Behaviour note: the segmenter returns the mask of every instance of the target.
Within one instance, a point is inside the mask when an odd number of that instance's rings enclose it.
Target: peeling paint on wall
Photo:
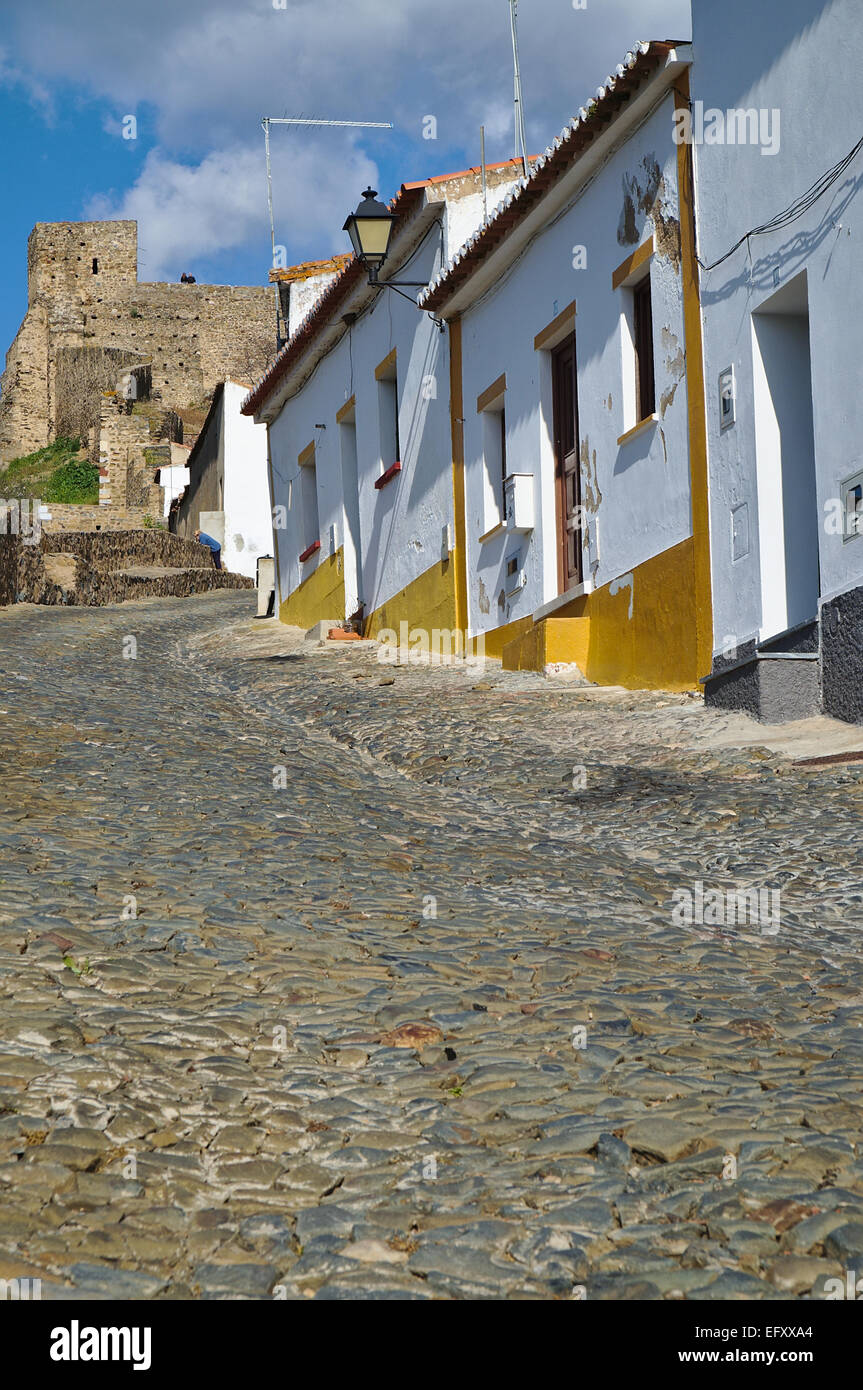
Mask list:
[[[673,402],[678,388],[679,382],[675,381],[671,387],[667,388],[662,394],[660,405],[660,412],[663,419]]]
[[[609,593],[613,596],[627,588],[629,589],[630,597],[628,612],[628,617],[631,621],[633,617],[634,595],[634,574],[631,572],[611,582],[609,586]]]
[[[490,613],[490,600],[482,578],[480,576],[478,588],[478,603],[480,612],[486,615]]]
[[[581,444],[580,453],[582,496],[582,503],[586,510],[594,513],[598,510],[602,500],[602,495],[598,483],[596,450],[594,450],[591,461],[589,438],[585,437]]]
[[[680,270],[682,249],[679,219],[667,211],[668,201],[665,180],[655,156],[644,156],[639,172],[623,175],[624,198],[618,230],[618,242],[623,246],[637,245],[641,241],[638,213],[650,219],[653,223],[657,253],[671,263],[676,273]]]
[[[667,354],[665,360],[665,370],[671,381],[671,385],[666,388],[662,395],[660,408],[663,419],[673,402],[679,385],[685,376],[686,364],[685,352],[677,337],[668,326],[663,326],[661,338],[663,348]]]

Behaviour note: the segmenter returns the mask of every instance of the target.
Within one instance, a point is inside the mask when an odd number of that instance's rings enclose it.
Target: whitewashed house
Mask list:
[[[351,619],[369,635],[399,630],[402,622],[450,631],[457,628],[456,500],[454,491],[449,339],[432,317],[409,300],[418,292],[371,286],[360,262],[353,259],[327,289],[246,400],[244,411],[268,426],[276,556],[278,612],[284,622],[308,628],[319,622]],[[397,220],[382,278],[426,286],[464,239],[482,223],[484,208],[481,172],[475,169],[403,185],[390,207]],[[490,210],[516,182],[522,166],[512,161],[486,169]]]
[[[241,407],[250,389],[249,384],[226,381],[218,386],[197,441],[184,460],[172,451],[170,482],[175,489],[179,464],[185,462],[187,475],[185,488],[174,501],[167,502],[170,530],[191,538],[198,529],[220,541],[224,568],[256,579],[259,559],[273,556],[273,502],[271,494],[266,429],[243,413]],[[347,264],[348,256],[338,256],[269,271],[274,289],[274,342],[276,320],[288,334],[296,332],[326,288]]]
[[[507,667],[549,670],[576,665],[594,682],[671,689],[690,689],[710,670],[711,642],[703,379],[689,147],[674,144],[675,111],[686,106],[691,47],[652,42],[634,48],[496,213],[455,255],[420,300],[448,323],[453,368],[452,433],[464,499],[455,540],[463,562],[464,621],[472,639]]]
[[[863,234],[863,95],[858,56],[863,37],[863,10],[858,0],[783,0],[782,5],[753,5],[745,0],[694,0],[693,110],[691,127],[696,173],[708,415],[715,660],[705,691],[709,703],[750,711],[772,721],[822,711],[854,722],[863,721],[863,403],[860,386],[863,351],[863,284],[860,245]]]
[[[170,513],[169,528],[180,536],[193,539],[196,530],[202,530],[221,543],[223,568],[255,579],[258,557],[271,554],[272,536],[266,430],[242,414],[240,409],[249,385],[228,380],[216,388],[206,420],[188,458],[189,484]]]
[[[163,516],[168,519],[174,502],[179,500],[183,492],[188,486],[190,480],[188,463],[191,447],[180,443],[170,442],[170,462],[160,466],[155,475],[155,482],[163,488]]]

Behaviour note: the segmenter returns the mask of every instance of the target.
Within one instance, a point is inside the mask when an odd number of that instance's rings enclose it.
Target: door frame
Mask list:
[[[551,350],[552,405],[553,421],[553,444],[555,480],[556,536],[558,591],[561,595],[575,585],[583,583],[583,550],[580,544],[577,551],[578,561],[576,576],[571,579],[568,572],[569,556],[569,531],[567,525],[567,497],[565,459],[562,448],[561,391],[560,383],[564,360],[571,355],[571,367],[573,410],[573,452],[575,456],[575,468],[571,470],[577,480],[577,506],[582,505],[582,491],[580,465],[580,449],[576,336],[574,327],[565,339]]]

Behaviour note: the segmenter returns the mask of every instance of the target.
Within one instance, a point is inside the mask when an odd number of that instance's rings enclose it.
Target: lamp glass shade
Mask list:
[[[367,189],[356,212],[349,216],[343,228],[348,232],[357,257],[367,265],[379,266],[386,258],[395,217],[384,205],[377,201],[375,190]]]

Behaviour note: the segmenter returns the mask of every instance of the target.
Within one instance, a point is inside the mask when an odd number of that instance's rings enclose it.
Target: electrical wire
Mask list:
[[[784,228],[798,220],[808,212],[841,177],[851,164],[863,147],[862,137],[847,156],[832,168],[820,176],[805,193],[782,212],[768,222],[754,228],[741,237],[727,253],[709,265],[705,265],[699,258],[697,262],[704,272],[709,272],[717,268],[733,256],[739,248],[755,236],[765,235]]]

